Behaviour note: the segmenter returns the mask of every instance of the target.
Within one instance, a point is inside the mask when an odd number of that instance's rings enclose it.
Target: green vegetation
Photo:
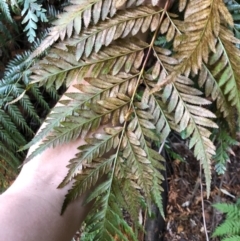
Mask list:
[[[216,236],[222,237],[221,241],[238,241],[240,238],[240,224],[239,220],[240,216],[240,208],[239,204],[240,204],[239,199],[236,204],[234,204],[218,203],[213,206],[226,215],[225,221],[218,227],[216,229],[214,233],[213,232],[213,237],[218,237]]]

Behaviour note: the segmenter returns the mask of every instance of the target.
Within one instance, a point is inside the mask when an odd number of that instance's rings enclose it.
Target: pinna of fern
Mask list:
[[[239,201],[238,199],[236,204],[219,203],[212,205],[221,212],[227,215],[223,223],[218,226],[214,232],[212,236],[213,237],[221,237],[221,240],[224,241],[235,241],[239,240],[240,236],[240,232],[239,213]]]
[[[130,213],[134,223],[138,226],[136,211],[132,208],[135,204],[139,208],[145,205],[149,209],[152,202],[156,203],[163,214],[161,200],[161,185],[163,177],[159,171],[164,169],[164,159],[152,146],[153,141],[164,142],[172,130],[185,133],[185,138],[189,139],[189,147],[204,168],[208,196],[210,192],[212,159],[216,148],[211,139],[211,128],[218,128],[215,115],[211,110],[214,103],[219,110],[218,117],[224,118],[230,124],[234,123],[233,111],[239,113],[239,60],[238,39],[234,37],[232,30],[233,20],[222,0],[187,1],[179,0],[179,15],[167,12],[169,1],[152,1],[152,6],[162,2],[166,3],[165,8],[154,7],[141,1],[125,1],[120,4],[112,0],[96,1],[72,1],[72,5],[66,8],[64,13],[56,22],[49,35],[30,57],[30,59],[51,46],[49,53],[32,67],[32,84],[37,83],[58,89],[64,82],[69,86],[73,80],[77,80],[76,86],[82,93],[66,93],[67,100],[61,101],[62,105],[54,108],[46,120],[47,125],[26,147],[45,137],[44,141],[27,160],[29,160],[46,149],[79,138],[85,138],[86,145],[79,147],[79,153],[69,162],[69,171],[59,188],[74,179],[74,184],[67,194],[62,210],[63,212],[69,203],[87,190],[97,185],[85,202],[94,201],[94,206],[86,220],[88,233],[94,234],[93,240],[113,240],[116,234],[121,240],[128,240],[125,234],[127,227],[121,213],[123,207]],[[172,49],[153,45],[158,35],[166,38]],[[143,33],[152,31],[150,42],[145,42],[133,37],[139,33]],[[96,133],[97,128],[108,124],[103,133]],[[136,240],[134,233],[129,231],[132,240]],[[152,64],[148,68],[147,63],[151,58]],[[89,85],[80,83],[83,78]],[[139,98],[138,92],[144,92]],[[98,184],[99,179],[105,180]]]

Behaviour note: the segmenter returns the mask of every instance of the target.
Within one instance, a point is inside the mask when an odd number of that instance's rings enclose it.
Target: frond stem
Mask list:
[[[144,72],[145,67],[150,55],[151,50],[153,49],[154,43],[157,37],[161,23],[162,23],[164,15],[166,14],[170,0],[167,0],[166,4],[165,5],[160,19],[159,22],[158,26],[154,33],[153,37],[149,45],[149,48],[147,54],[145,58],[141,69],[139,75],[137,82],[136,87],[133,93],[131,101],[131,106],[137,90],[137,88],[138,86],[142,76]]]
[[[181,31],[178,29],[176,25],[172,20],[167,11],[166,14],[168,18],[171,23],[175,28],[180,35],[182,35]]]

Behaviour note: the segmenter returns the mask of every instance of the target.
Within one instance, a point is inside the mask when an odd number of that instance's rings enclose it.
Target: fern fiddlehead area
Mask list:
[[[171,141],[172,136],[179,136],[192,152],[200,171],[201,180],[205,185],[206,198],[211,197],[212,183],[212,176],[216,174],[222,175],[226,172],[230,146],[237,144],[236,133],[239,127],[240,99],[240,61],[239,18],[240,4],[236,1],[210,0],[154,0],[150,1],[114,0],[71,0],[52,23],[47,33],[37,41],[36,37],[37,21],[47,22],[47,16],[53,12],[50,8],[46,11],[38,1],[30,0],[15,6],[20,9],[23,27],[31,44],[31,48],[9,62],[0,83],[1,108],[0,123],[0,154],[3,168],[10,171],[24,161],[25,151],[40,140],[45,139],[41,144],[24,162],[28,161],[48,148],[81,138],[85,138],[86,144],[79,147],[75,158],[69,161],[69,173],[59,185],[59,189],[73,180],[73,186],[68,192],[62,208],[62,214],[70,203],[88,190],[92,190],[85,203],[94,202],[93,207],[83,224],[82,240],[139,240],[139,232],[143,233],[145,222],[139,222],[139,211],[143,212],[145,216],[154,216],[151,206],[155,205],[163,217],[165,216],[163,202],[163,184],[166,180],[166,167],[168,163],[168,145]],[[6,21],[12,21],[8,2],[1,0],[0,8]],[[46,126],[30,140],[47,113]],[[62,105],[53,107],[48,101],[56,102],[61,92],[67,99],[58,101]],[[64,92],[73,83],[78,93]],[[44,117],[35,108],[46,111]],[[98,128],[103,126],[103,132],[97,133]],[[125,218],[124,213],[128,213],[130,221]],[[205,226],[206,241],[208,234]],[[228,238],[228,230],[224,233]]]

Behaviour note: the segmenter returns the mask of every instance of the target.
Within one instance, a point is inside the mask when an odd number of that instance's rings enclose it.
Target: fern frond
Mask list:
[[[240,221],[236,220],[227,220],[227,221],[220,225],[220,227],[217,227],[213,235],[214,236],[223,236],[229,233],[229,234],[234,235],[239,234],[240,232]]]
[[[174,49],[176,53],[175,57],[179,60],[179,63],[175,70],[178,74],[183,74],[188,76],[191,71],[197,75],[199,69],[201,69],[203,61],[206,63],[208,62],[208,58],[210,51],[216,52],[215,44],[215,40],[218,36],[220,31],[220,18],[226,18],[227,23],[233,27],[233,22],[231,16],[222,0],[204,0],[200,2],[198,0],[194,0],[189,2],[185,10],[184,15],[184,23],[178,23],[178,27],[182,34],[176,37],[174,45]],[[173,73],[172,76],[176,76]]]
[[[31,159],[38,154],[50,146],[55,146],[62,143],[67,142],[80,136],[86,136],[89,132],[97,129],[102,121],[107,122],[112,117],[112,124],[123,123],[125,115],[128,109],[129,97],[125,95],[127,91],[131,95],[136,85],[136,81],[134,76],[128,75],[124,75],[119,77],[103,76],[99,79],[91,78],[84,78],[91,85],[86,85],[80,84],[75,86],[84,93],[70,93],[66,95],[74,101],[68,100],[60,102],[67,107],[55,107],[52,114],[50,114],[48,122],[50,123],[35,137],[31,144],[35,143],[52,130],[52,134],[28,157],[27,161]],[[111,100],[115,100],[111,106],[107,105],[104,109],[103,105],[107,101],[98,99],[103,98],[108,99],[110,95]],[[104,79],[105,85],[103,82]]]
[[[4,111],[0,109],[0,122],[3,128],[11,135],[13,139],[17,141],[18,145],[24,144],[26,141],[25,139],[20,133],[14,124],[11,120],[11,119]]]
[[[216,136],[217,144],[216,155],[213,157],[216,163],[215,165],[215,169],[218,174],[224,174],[226,170],[226,163],[231,160],[230,159],[229,155],[230,155],[229,151],[232,149],[230,149],[233,145],[237,145],[238,143],[236,140],[231,137],[227,131],[227,129],[222,126],[221,126]]]
[[[236,1],[230,1],[226,2],[226,5],[229,11],[232,16],[234,23],[233,31],[235,36],[235,37],[239,39],[240,37],[240,26],[239,22],[240,18],[240,4]]]
[[[143,207],[143,202],[145,205],[144,199],[139,191],[139,190],[136,189],[132,183],[131,179],[127,177],[133,175],[124,168],[126,167],[122,165],[120,169],[124,172],[125,176],[120,179],[116,179],[117,183],[115,186],[116,187],[115,189],[113,185],[113,192],[117,199],[119,204],[120,205],[128,212],[135,227],[139,227],[140,226],[139,221],[139,210],[146,207]],[[116,162],[119,163],[119,161]]]
[[[6,53],[7,53],[6,49],[3,47],[9,46],[9,41],[10,41],[13,39],[13,35],[6,25],[5,25],[3,21],[4,21],[3,16],[0,15],[0,29],[1,33],[5,33],[4,34],[0,34],[1,45],[0,46],[2,51]]]
[[[106,128],[105,131],[107,133],[111,133],[111,135],[107,134],[96,134],[91,138],[85,138],[85,140],[87,144],[79,147],[80,152],[78,153],[74,159],[70,160],[70,164],[68,165],[69,171],[67,175],[59,186],[59,187],[63,187],[77,175],[81,172],[81,176],[87,174],[84,174],[81,171],[84,166],[90,164],[94,161],[95,161],[111,150],[116,148],[116,145],[119,141],[119,136],[123,128],[113,129]],[[83,182],[82,181],[82,185],[88,185],[88,180],[87,180]],[[86,187],[84,187],[82,192],[86,191]],[[99,176],[98,174],[97,177]]]
[[[77,61],[74,55],[78,49],[73,48],[71,52],[66,51],[58,49],[53,49],[49,52],[48,56],[31,69],[34,74],[31,77],[33,81],[32,83],[39,82],[44,82],[49,81],[51,85],[56,81],[56,88],[58,88],[65,82],[67,83],[67,87],[77,76],[80,79],[86,75],[94,77],[98,76],[100,73],[107,74],[111,71],[113,75],[118,74],[124,65],[124,69],[138,68],[142,62],[143,54],[144,56],[143,50],[148,47],[148,44],[141,42],[137,40],[133,44],[123,40],[119,40],[109,47],[104,49],[97,54],[92,54],[87,60],[83,60]],[[122,47],[119,48],[120,43]],[[91,69],[91,75],[89,74]]]
[[[239,113],[240,109],[240,98],[239,94],[240,84],[239,80],[240,74],[239,67],[238,69],[239,63],[239,58],[240,50],[233,44],[240,43],[240,41],[234,37],[232,32],[222,26],[219,37],[219,43],[220,47],[218,49],[221,59],[219,59],[217,66],[214,70],[213,75],[219,75],[219,83],[220,87],[224,90],[224,93],[227,97],[232,106],[236,106]]]
[[[231,219],[239,219],[240,215],[240,212],[239,205],[235,204],[219,203],[212,205],[219,210],[221,212],[228,215],[226,216]]]
[[[225,221],[216,228],[212,236],[215,237],[219,236],[222,237],[222,240],[229,241],[235,240],[239,240],[240,228],[239,215],[240,217],[239,201],[239,199],[237,204],[218,203],[213,205],[216,208],[223,213],[226,213],[227,215]]]
[[[104,174],[108,174],[110,171],[112,167],[113,163],[115,159],[115,156],[111,156],[108,158],[97,158],[94,160],[92,160],[92,165],[88,167],[87,163],[84,165],[83,163],[83,169],[75,179],[76,179],[72,187],[68,192],[64,201],[63,207],[62,208],[62,212],[65,212],[64,211],[70,202],[71,202],[84,193],[89,189],[94,186],[97,182]],[[94,197],[90,196],[89,199],[94,199],[95,196],[95,192],[91,193]]]
[[[171,41],[175,38],[175,46],[177,42],[176,40],[183,34],[178,26],[179,24],[181,27],[181,22],[178,20],[179,16],[175,14],[171,13],[166,13],[166,17],[165,18],[160,26],[160,32],[161,34],[165,34],[166,38],[166,41],[170,42]]]
[[[157,98],[156,95],[151,95],[149,90],[146,88],[143,94],[142,98],[142,102],[143,102],[149,105],[150,113],[151,113],[153,117],[153,121],[152,121],[156,128],[156,132],[159,136],[160,143],[161,142],[163,142],[167,138],[170,133],[171,129],[171,124],[169,121],[168,116],[167,118],[166,108],[160,98]]]
[[[1,129],[0,136],[0,140],[3,144],[4,142],[4,146],[13,152],[13,153],[18,150],[19,144],[19,142],[18,144],[14,138],[13,140],[13,136],[10,134],[5,130],[4,130],[2,126],[0,126],[0,131]]]
[[[224,90],[219,84],[219,78],[218,73],[215,72],[214,69],[219,69],[223,68],[222,72],[223,70],[224,72],[224,68],[229,68],[223,64],[224,62],[223,57],[219,58],[219,63],[215,62],[217,58],[221,56],[221,53],[219,56],[218,45],[217,47],[217,52],[211,56],[208,65],[209,66],[203,65],[199,75],[198,83],[201,88],[205,85],[204,92],[206,97],[211,97],[212,100],[217,102],[216,103],[217,109],[221,111],[223,115],[223,117],[227,120],[229,128],[231,129],[232,133],[234,133],[235,132],[234,127],[235,126],[234,121],[234,111],[231,107],[231,105],[229,101],[228,100],[227,96],[224,92]]]
[[[3,141],[0,141],[0,151],[1,159],[5,161],[12,169],[12,170],[16,170],[18,167],[20,163],[19,159],[19,155],[16,155],[12,148],[9,145],[8,147],[8,143],[3,139]],[[6,170],[10,170],[10,168],[6,168]],[[16,150],[15,148],[14,150]],[[2,162],[1,163],[2,165]]]
[[[123,150],[123,158],[129,167],[131,167],[132,177],[130,177],[135,188],[144,190],[143,191],[145,196],[149,199],[150,197],[150,191],[152,186],[152,182],[150,177],[153,172],[150,160],[147,159],[147,154],[142,148],[140,141],[138,140],[138,136],[135,135],[137,134],[129,130],[123,138],[123,142],[122,146]]]
[[[215,152],[215,146],[209,138],[212,133],[206,128],[218,128],[218,126],[212,121],[208,118],[215,118],[215,115],[208,110],[198,105],[206,105],[211,103],[209,101],[201,97],[196,96],[192,96],[188,94],[193,92],[189,89],[187,92],[188,86],[187,84],[184,89],[181,88],[182,84],[177,81],[171,86],[167,86],[164,90],[163,95],[166,101],[170,96],[170,101],[168,107],[169,112],[175,111],[175,122],[178,123],[180,131],[186,130],[186,138],[190,136],[189,148],[194,147],[194,154],[204,168],[208,194],[210,193],[211,173],[211,159]],[[166,93],[170,93],[167,96]]]
[[[64,40],[65,36],[66,37],[70,38],[74,33],[79,35],[83,27],[88,28],[91,21],[96,25],[100,20],[104,21],[108,16],[112,17],[116,11],[115,5],[109,0],[105,1],[99,0],[94,0],[90,1],[86,0],[79,2],[80,1],[71,0],[72,5],[65,7],[65,12],[60,15],[58,19],[53,23],[55,26],[51,28],[49,35],[33,53],[29,58],[33,58],[39,55],[59,39]]]
[[[194,87],[194,82],[189,78],[182,76],[175,76],[175,82],[166,85],[161,94],[162,101],[166,104],[168,115],[170,114],[173,116],[169,118],[169,126],[179,132],[186,131],[186,138],[190,137],[189,148],[194,148],[194,155],[204,167],[208,194],[210,193],[211,173],[211,159],[215,152],[215,146],[209,138],[212,133],[206,128],[217,128],[217,124],[208,118],[217,118],[213,113],[202,106],[211,104],[212,103],[208,100],[199,96],[203,93]],[[174,58],[170,56],[171,52],[154,46],[155,56],[157,57],[157,61],[152,71],[154,78],[158,79],[157,85],[161,85],[169,75],[178,65],[178,61]],[[177,128],[172,125],[172,118]]]
[[[23,24],[27,24],[24,29],[24,31],[27,31],[28,42],[33,43],[36,37],[37,24],[36,24],[39,20],[42,22],[46,22],[48,21],[45,14],[46,11],[43,7],[42,9],[42,5],[38,4],[36,0],[25,0],[23,9],[21,13],[22,16],[24,16],[22,23]]]
[[[106,188],[106,195],[102,194],[98,199],[95,204],[95,208],[91,212],[88,219],[86,220],[86,224],[90,224],[94,223],[94,225],[91,225],[92,229],[87,231],[90,233],[98,230],[93,240],[122,240],[126,241],[131,240],[137,241],[138,240],[133,231],[128,225],[125,220],[121,216],[121,210],[118,205],[114,205],[117,201],[114,195]]]
[[[157,27],[160,16],[162,10],[158,10],[145,6],[143,6],[136,9],[129,9],[128,11],[124,11],[118,14],[110,20],[105,21],[95,26],[90,27],[85,31],[77,37],[68,39],[67,40],[55,45],[57,48],[65,50],[67,49],[67,46],[77,46],[76,55],[76,59],[79,60],[84,53],[87,58],[94,50],[97,54],[102,46],[107,46],[115,40],[119,38],[124,38],[127,36],[133,36],[140,32],[142,33],[146,32],[149,28],[153,31],[155,31]]]
[[[6,0],[0,0],[0,11],[4,16],[5,20],[7,20],[11,23],[12,23],[13,25],[14,21],[12,17],[10,12],[9,5]]]
[[[19,109],[16,105],[8,105],[5,110],[6,110],[6,112],[10,117],[18,129],[22,129],[26,135],[31,136],[33,135],[33,131],[32,130],[28,125],[22,114]],[[23,145],[23,144],[24,143],[20,144]]]
[[[238,241],[240,239],[240,235],[232,235],[231,237],[223,238],[222,241]]]
[[[165,170],[165,167],[161,165],[160,161],[164,162],[165,161],[163,157],[158,153],[151,149],[152,163],[155,170],[153,176],[153,184],[151,192],[153,202],[156,204],[159,210],[161,215],[163,218],[165,217],[163,204],[162,200],[162,192],[164,191],[162,187],[162,183],[164,179],[160,171],[163,170]]]
[[[32,140],[32,141],[22,148],[22,150],[28,149],[28,148],[42,139],[49,133],[57,126],[59,125],[61,121],[64,121],[67,116],[72,114],[77,107],[78,107],[79,103],[75,103],[77,104],[69,105],[68,104],[68,108],[66,108],[63,106],[58,106],[54,107],[53,111],[49,114],[47,119],[45,120],[46,126],[38,133],[35,136]]]

